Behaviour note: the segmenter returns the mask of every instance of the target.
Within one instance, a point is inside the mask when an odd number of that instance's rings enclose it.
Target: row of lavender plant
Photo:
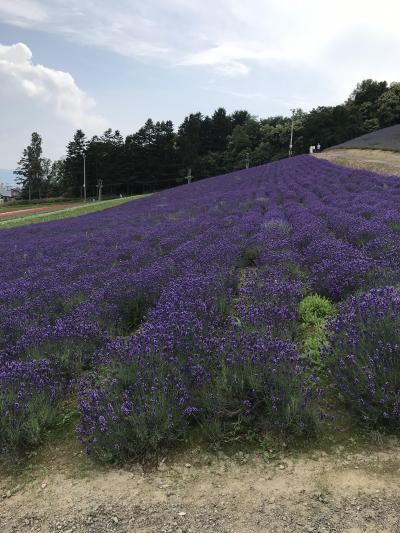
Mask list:
[[[3,322],[4,342],[1,358],[4,363],[18,359],[49,364],[65,385],[62,390],[68,390],[68,386],[82,371],[91,368],[92,353],[117,333],[128,333],[139,325],[141,318],[156,302],[159,294],[171,281],[199,269],[225,269],[226,257],[220,254],[224,231],[235,226],[230,219],[246,210],[249,202],[239,186],[237,193],[241,207],[237,210],[237,201],[228,204],[227,217],[221,217],[224,201],[217,190],[205,214],[205,198],[200,195],[193,198],[195,204],[190,211],[186,204],[180,214],[181,220],[177,220],[177,208],[167,204],[156,203],[156,208],[167,208],[164,217],[159,217],[157,210],[146,234],[147,225],[138,234],[137,219],[145,218],[139,205],[139,215],[135,216],[133,237],[126,234],[126,220],[112,219],[108,227],[101,218],[104,229],[91,230],[91,217],[83,231],[75,231],[73,235],[74,242],[67,236],[68,246],[65,250],[56,239],[52,257],[55,273],[51,268],[43,268],[43,279],[33,279],[26,283],[25,272],[15,282],[12,291],[4,289],[2,303],[8,314]],[[21,420],[15,424],[14,415],[5,407],[4,416],[16,434],[11,446],[26,443],[24,433],[32,415],[26,402],[20,413]],[[11,387],[6,373],[3,378],[5,390],[12,389],[15,397],[24,396],[26,380],[30,379],[21,366],[20,375],[12,378],[22,384],[19,390]],[[31,261],[44,259],[47,267],[49,256],[44,254],[39,239],[34,250],[28,243],[22,262],[31,254]],[[68,229],[68,225],[44,226],[42,233],[51,233],[56,229]],[[77,252],[82,249],[86,257],[72,256],[67,250],[73,246]],[[115,229],[121,226],[122,234],[115,243]],[[40,264],[34,264],[29,275],[40,271]],[[16,236],[16,248],[20,232],[4,234]],[[4,437],[3,448],[7,447],[8,438]],[[52,396],[49,405],[59,399]],[[29,391],[32,404],[34,392]],[[123,213],[117,212],[117,217],[122,218]],[[87,244],[89,238],[97,242]],[[38,382],[37,393],[42,394]],[[43,247],[49,243],[45,237]],[[63,279],[58,278],[61,269]],[[15,269],[9,272],[15,276]],[[112,244],[109,238],[113,234]]]
[[[216,258],[207,254],[207,260],[198,260],[198,266],[167,287],[137,333],[128,340],[118,338],[96,355],[96,371],[80,384],[79,396],[82,419],[78,432],[87,449],[103,459],[109,459],[142,455],[186,436],[192,425],[199,427],[203,435],[214,441],[236,438],[255,426],[259,429],[310,431],[314,423],[307,407],[308,391],[304,386],[305,367],[293,343],[275,336],[284,322],[294,322],[293,312],[298,302],[287,294],[288,286],[300,292],[296,283],[272,278],[257,289],[259,294],[270,299],[269,308],[276,315],[258,323],[247,316],[257,306],[249,294],[248,280],[242,280],[254,260],[259,267],[266,264],[267,246],[281,241],[281,263],[288,257],[287,238],[273,209],[269,209],[266,216],[256,207],[244,214],[230,231],[226,231],[213,250],[224,262],[214,269]],[[266,311],[260,300],[257,316]]]
[[[340,302],[355,292],[398,282],[399,185],[396,179],[361,171],[353,171],[305,156],[206,180],[89,216],[0,232],[4,249],[11,251],[0,258],[2,282],[0,289],[0,447],[4,450],[38,443],[44,430],[54,423],[79,381],[79,405],[82,416],[78,434],[86,447],[104,458],[139,454],[185,436],[190,427],[197,424],[212,439],[228,438],[253,426],[304,429],[312,427],[307,405],[309,374],[296,348],[299,304],[304,295],[315,292]],[[341,358],[335,339],[346,333],[334,326],[326,366]],[[338,373],[331,374],[344,396],[348,390]],[[398,411],[385,408],[385,413],[398,422]],[[338,320],[349,311],[339,304]],[[365,365],[357,365],[355,372],[367,372]],[[350,406],[355,399],[347,395]],[[375,415],[374,420],[389,418]],[[365,327],[363,318],[357,327]]]
[[[400,355],[398,330],[400,293],[397,289],[400,279],[399,265],[400,245],[398,240],[400,187],[398,178],[378,176],[367,172],[355,172],[336,167],[336,179],[332,179],[332,168],[323,164],[326,179],[330,186],[328,191],[320,181],[311,193],[298,190],[303,199],[300,206],[291,204],[289,208],[294,224],[298,229],[299,247],[302,254],[302,262],[310,269],[310,280],[314,289],[338,301],[345,299],[338,307],[337,317],[329,321],[326,341],[322,346],[322,361],[339,392],[353,414],[355,420],[366,424],[398,430],[400,426]],[[303,224],[295,223],[296,216]]]

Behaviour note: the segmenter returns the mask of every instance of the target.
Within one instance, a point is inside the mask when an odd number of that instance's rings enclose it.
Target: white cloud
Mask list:
[[[7,128],[0,148],[1,166],[6,167],[4,160],[8,160],[10,144],[14,146],[14,129],[18,125],[27,136],[28,131],[40,130],[40,126],[45,127],[46,132],[52,131],[55,138],[50,141],[54,148],[52,155],[56,157],[55,150],[62,154],[63,146],[56,141],[57,134],[78,128],[82,128],[86,131],[94,133],[106,126],[104,118],[96,112],[94,100],[78,87],[73,77],[69,73],[49,68],[32,62],[32,52],[23,42],[8,46],[0,44],[0,108],[3,121],[2,128]],[[65,143],[65,135],[60,142]]]
[[[49,21],[46,10],[41,7],[39,2],[28,0],[0,0],[0,16],[5,23],[14,24],[18,26],[33,26],[31,24],[48,23]]]
[[[95,101],[77,86],[71,74],[62,71],[51,69],[42,65],[32,63],[32,51],[24,43],[18,43],[10,46],[0,45],[0,84],[3,92],[11,89],[32,100],[33,105],[46,105],[47,112],[53,112],[59,119],[64,120],[77,127],[87,127],[92,130],[104,126],[104,119],[95,112]]]
[[[378,9],[374,0],[338,0],[333,4],[319,3],[314,0],[254,0],[247,2],[240,0],[151,0],[114,0],[111,4],[105,0],[0,0],[0,20],[60,34],[75,42],[104,47],[122,55],[157,60],[167,67],[188,66],[206,69],[227,76],[243,76],[274,61],[283,61],[289,64],[314,67],[329,79],[337,80],[342,71],[347,74],[347,65],[357,67],[356,61],[352,59],[352,50],[357,43],[350,44],[347,56],[341,65],[331,60],[331,52],[340,41],[342,35],[361,30],[375,42],[385,39],[391,42],[390,66],[384,70],[388,77],[395,78],[399,74],[396,59],[400,44],[398,21],[400,17],[400,4],[395,0],[386,0],[382,9]],[[371,77],[381,72],[379,58],[371,57],[368,66]],[[349,82],[353,84],[357,69]]]
[[[368,77],[390,81],[400,80],[400,68],[397,60],[400,50],[400,34],[398,27],[400,4],[397,0],[387,0],[378,7],[374,0],[338,0],[329,4],[312,0],[154,0],[39,0],[0,0],[0,22],[54,34],[62,39],[83,45],[106,49],[122,56],[136,58],[153,66],[165,68],[164,73],[157,72],[157,83],[174,76],[174,69],[179,70],[177,80],[181,79],[181,70],[188,69],[190,79],[187,86],[179,82],[174,89],[179,102],[175,107],[182,110],[183,90],[186,104],[185,112],[190,112],[192,91],[200,107],[227,104],[236,106],[247,105],[250,110],[263,116],[274,112],[285,113],[294,105],[302,105],[306,110],[312,106],[335,104],[344,100],[359,81]],[[36,112],[36,123],[51,119],[60,132],[61,124],[99,130],[103,121],[96,111],[92,99],[79,88],[70,74],[34,64],[29,49],[20,45],[8,50],[0,65],[0,106],[5,106],[5,92],[8,98],[7,109],[1,111],[26,109],[31,125]],[[151,114],[154,108],[149,91],[139,103]],[[204,103],[193,85],[197,82],[198,87],[206,87]],[[137,86],[141,96],[141,80],[137,79]],[[225,93],[227,98],[221,102],[220,93]],[[118,109],[118,102],[111,102],[114,108]],[[168,92],[169,102],[175,97]],[[214,79],[214,89],[208,85]]]

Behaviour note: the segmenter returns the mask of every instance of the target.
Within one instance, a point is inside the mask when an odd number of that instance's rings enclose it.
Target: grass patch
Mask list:
[[[4,220],[0,220],[0,229],[10,228],[58,220],[76,217],[95,212],[123,204],[130,201],[139,199],[148,196],[148,194],[133,196],[93,203],[88,203],[76,206],[58,210],[54,212],[46,212],[32,213],[18,216],[18,217]]]
[[[29,202],[28,200],[24,201],[10,202],[0,204],[0,213],[12,211],[19,211],[47,207],[56,207],[65,204],[78,204],[82,200],[74,198],[76,199],[60,199],[57,201],[33,201]]]

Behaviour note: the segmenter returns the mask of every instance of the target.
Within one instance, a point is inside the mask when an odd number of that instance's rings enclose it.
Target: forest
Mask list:
[[[272,116],[265,118],[256,117],[245,110],[237,110],[230,114],[221,106],[210,117],[198,112],[188,115],[176,130],[171,120],[154,122],[150,117],[139,130],[124,137],[119,130],[108,129],[102,134],[88,138],[82,129],[78,129],[67,146],[65,157],[53,162],[43,155],[42,138],[38,132],[33,133],[30,145],[25,148],[15,172],[25,198],[70,197],[83,197],[84,172],[86,176],[86,192],[88,197],[98,197],[100,192],[109,197],[144,193],[172,187],[184,183],[189,175],[195,180],[281,159],[288,156],[292,119],[294,128],[293,155],[307,153],[310,145],[321,144],[322,149],[341,143],[360,135],[400,122],[400,84],[368,79],[359,83],[345,102],[335,106],[319,106],[308,112],[298,109],[294,110],[292,116]]]

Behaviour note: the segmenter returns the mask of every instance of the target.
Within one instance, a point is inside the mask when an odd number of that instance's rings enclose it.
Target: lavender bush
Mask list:
[[[340,306],[338,317],[329,324],[329,348],[325,354],[326,364],[345,401],[359,421],[377,426],[386,426],[397,430],[400,426],[400,291],[392,287],[387,287],[372,290],[359,296],[354,296]]]
[[[86,449],[104,459],[143,455],[185,437],[194,425],[201,428],[206,437],[216,441],[237,438],[256,427],[260,431],[311,432],[313,423],[310,407],[310,370],[304,357],[300,357],[302,319],[300,302],[308,295],[316,294],[338,304],[337,335],[332,338],[332,353],[325,359],[343,396],[348,378],[334,373],[334,361],[355,353],[348,350],[346,323],[352,323],[349,303],[342,303],[362,291],[379,290],[394,306],[391,286],[400,283],[398,226],[400,222],[400,183],[397,178],[350,170],[306,155],[189,184],[87,216],[1,231],[2,241],[0,303],[1,449],[7,450],[36,444],[67,402],[77,402],[82,417],[77,432]],[[340,369],[354,368],[354,383],[382,371],[389,381],[381,385],[381,377],[362,397],[365,405],[372,392],[384,387],[387,392],[383,414],[362,413],[378,423],[396,419],[396,383],[389,353],[395,353],[396,340],[385,336],[384,345],[363,344],[367,363],[352,367],[347,361]],[[375,319],[355,324],[358,337],[364,329],[379,337]],[[371,305],[367,311],[376,319],[378,311]]]
[[[0,451],[18,453],[28,449],[40,443],[46,430],[56,427],[59,423],[61,418],[60,398],[65,394],[65,383],[61,382],[55,370],[47,360],[25,362],[15,361],[4,363],[0,370]]]

